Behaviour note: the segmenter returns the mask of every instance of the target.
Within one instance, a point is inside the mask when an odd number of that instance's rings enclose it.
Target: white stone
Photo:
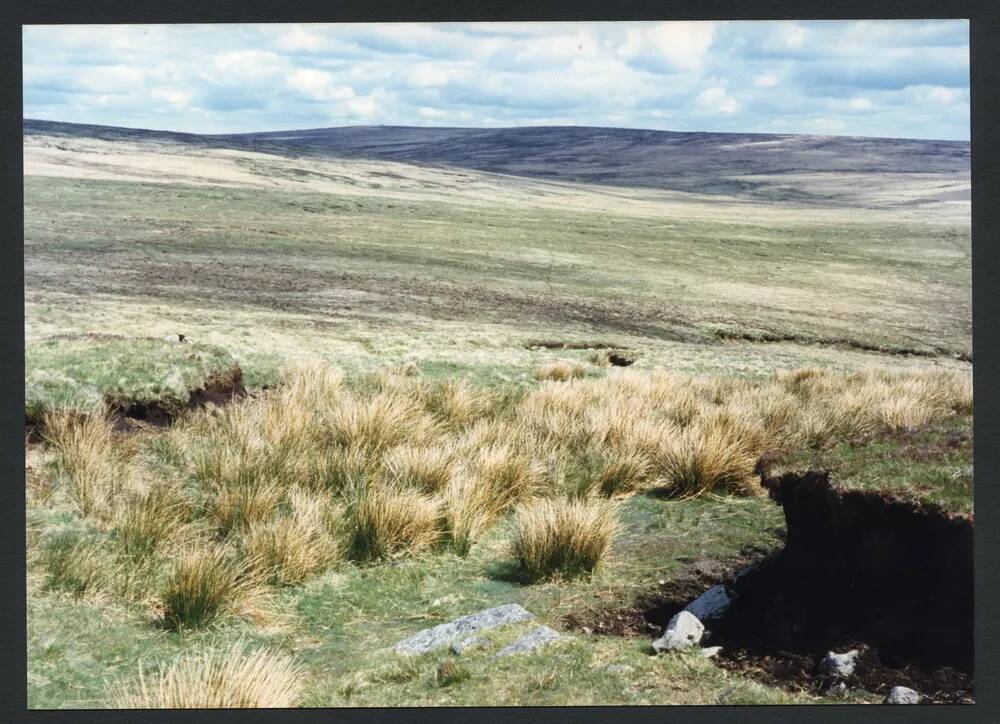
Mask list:
[[[829,651],[820,664],[820,672],[824,675],[829,677],[844,678],[849,677],[854,671],[859,651],[855,650],[851,650],[845,653],[841,654]]]
[[[686,606],[684,610],[689,612],[704,623],[712,620],[721,618],[731,605],[733,598],[724,585],[714,585],[697,598]]]
[[[704,633],[704,625],[692,614],[686,610],[682,610],[671,618],[663,635],[652,642],[652,647],[656,652],[671,651],[699,645]]]
[[[472,634],[500,626],[533,619],[533,614],[517,604],[507,604],[462,617],[419,632],[397,643],[394,648],[395,652],[402,655],[417,655],[447,646],[457,641],[467,639]]]
[[[701,656],[705,658],[713,658],[721,652],[722,648],[721,646],[714,646],[712,647],[706,647],[701,650]]]
[[[891,704],[918,704],[921,696],[915,691],[909,688],[901,686],[895,686],[890,691],[884,703]]]

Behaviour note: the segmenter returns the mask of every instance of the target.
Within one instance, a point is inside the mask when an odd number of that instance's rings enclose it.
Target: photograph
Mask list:
[[[96,24],[23,24],[22,71],[26,693],[28,710],[975,704],[970,21],[961,19]]]

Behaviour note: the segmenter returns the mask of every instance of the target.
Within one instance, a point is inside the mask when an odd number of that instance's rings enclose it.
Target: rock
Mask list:
[[[419,632],[397,643],[394,647],[395,652],[402,655],[417,655],[447,646],[457,641],[469,638],[471,634],[501,626],[533,619],[534,615],[517,604],[506,604],[462,617]]]
[[[553,642],[570,638],[546,626],[540,626],[502,649],[496,654],[496,658],[532,652]]]
[[[703,658],[713,658],[721,652],[722,648],[721,646],[715,646],[711,647],[703,648],[700,653]]]
[[[635,667],[623,664],[609,664],[602,668],[606,672],[612,674],[627,674],[633,672]]]
[[[703,623],[721,618],[732,603],[733,597],[724,585],[714,585],[697,598],[686,606],[684,610],[689,612]]]
[[[848,690],[846,684],[843,682],[839,682],[833,686],[829,690],[828,694],[842,697],[846,695]]]
[[[825,676],[833,678],[845,678],[850,676],[854,671],[857,658],[859,655],[859,650],[851,650],[845,653],[841,654],[829,651],[820,664],[820,673]]]
[[[472,650],[487,648],[494,643],[490,638],[473,635],[467,638],[452,643],[450,649],[454,654],[459,655]]]
[[[895,686],[890,691],[884,703],[889,704],[918,704],[920,699],[920,695],[912,689],[901,686]]]
[[[691,613],[683,609],[671,618],[663,635],[652,642],[652,647],[657,653],[685,648],[698,645],[704,633],[704,625]]]

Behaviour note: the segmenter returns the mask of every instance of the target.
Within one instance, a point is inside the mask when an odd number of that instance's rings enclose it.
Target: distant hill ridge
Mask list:
[[[859,137],[690,132],[572,126],[560,127],[471,128],[380,126],[355,126],[239,134],[195,134],[32,120],[24,120],[24,133],[118,140],[175,142],[211,148],[230,148],[309,156],[363,158],[462,168],[552,180],[716,193],[753,193],[754,181],[738,177],[789,174],[890,174],[909,173],[969,176],[970,150],[969,142]]]

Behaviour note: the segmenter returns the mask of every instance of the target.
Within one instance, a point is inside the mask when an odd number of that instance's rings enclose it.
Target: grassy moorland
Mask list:
[[[843,194],[841,177],[772,179],[768,199],[715,190],[614,186],[290,149],[221,147],[163,138],[108,139],[62,129],[26,135],[25,219],[28,411],[43,419],[44,440],[27,451],[29,706],[34,707],[762,703],[843,701],[835,695],[766,686],[693,654],[651,656],[648,635],[598,635],[583,629],[538,655],[492,660],[493,650],[402,659],[387,653],[395,642],[421,629],[492,606],[518,602],[557,630],[579,612],[628,606],[690,566],[744,559],[781,546],[781,510],[763,495],[753,469],[765,452],[790,467],[825,465],[846,485],[883,489],[962,512],[971,509],[970,317],[967,208],[932,189],[963,182],[936,168],[924,178],[866,178],[882,194],[870,208]],[[175,401],[170,428],[122,432],[100,410],[105,401]],[[184,410],[188,393],[237,361],[251,395],[223,407]],[[608,365],[613,348],[636,362],[626,370]],[[520,624],[495,635],[499,646],[525,630]],[[880,694],[855,688],[850,701],[878,701]]]

